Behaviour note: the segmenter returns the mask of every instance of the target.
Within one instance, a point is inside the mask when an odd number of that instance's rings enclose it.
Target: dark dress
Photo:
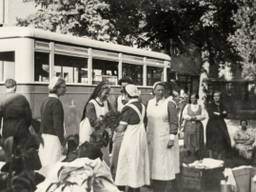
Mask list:
[[[64,112],[63,107],[61,102],[58,98],[52,97],[48,97],[43,103],[41,106],[41,125],[40,130],[41,128],[41,133],[53,135],[57,136],[62,144],[64,143],[64,125],[63,127],[64,119]]]
[[[42,138],[44,142],[40,145],[39,150],[39,155],[42,165],[42,166],[46,166],[51,165],[55,163],[60,160],[62,153],[62,146],[64,143],[64,125],[63,127],[64,119],[64,112],[63,107],[61,102],[57,97],[56,95],[51,95],[53,96],[50,96],[42,103],[41,108],[41,123],[40,130],[42,134]]]
[[[3,138],[6,138],[13,135],[16,141],[19,142],[19,140],[23,140],[25,137],[26,139],[29,134],[29,127],[31,124],[32,118],[32,114],[29,103],[25,97],[25,96],[19,94],[13,93],[8,93],[2,100],[0,106],[0,118],[3,119],[3,127],[2,134]]]
[[[123,109],[122,111],[120,125],[128,125],[125,131],[118,158],[115,180],[115,184],[119,186],[127,186],[133,188],[137,188],[141,187],[145,185],[149,185],[150,181],[148,152],[147,145],[147,141],[144,123],[143,122],[145,115],[145,107],[136,99],[131,99]]]
[[[0,121],[3,120],[2,133],[3,138],[5,139],[13,135],[14,140],[13,149],[13,164],[12,170],[17,173],[23,170],[24,167],[31,170],[37,170],[41,168],[41,164],[37,153],[38,143],[32,135],[31,135],[29,130],[32,122],[32,114],[29,102],[28,101],[25,96],[15,93],[8,93],[1,99],[0,108]],[[3,170],[9,171],[9,164],[8,161],[2,169]],[[25,156],[19,154],[24,153],[25,150],[27,152]]]
[[[219,154],[226,154],[231,148],[231,143],[229,135],[226,124],[223,118],[227,115],[222,112],[226,110],[222,104],[218,105],[214,103],[210,103],[208,106],[208,111],[209,119],[206,127],[206,131],[207,147],[208,149],[218,153]],[[220,113],[220,115],[217,115],[213,113],[216,112]]]
[[[135,113],[134,109],[130,108],[132,107],[126,106],[122,109],[121,121],[128,123],[126,124],[134,125],[139,123],[140,122],[140,118],[137,113]],[[136,101],[131,103],[136,106],[139,110],[139,112],[142,112],[142,106],[140,102]]]

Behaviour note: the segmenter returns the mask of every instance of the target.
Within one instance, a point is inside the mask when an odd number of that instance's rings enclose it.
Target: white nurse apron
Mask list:
[[[54,135],[48,134],[44,134],[43,132],[42,137],[44,143],[42,144],[40,144],[39,151],[39,156],[42,166],[43,167],[55,164],[57,162],[61,159],[62,155],[62,146],[60,142],[58,137]]]
[[[147,129],[149,145],[150,169],[151,167],[151,179],[156,180],[164,180],[166,181],[175,179],[175,175],[177,171],[177,158],[175,157],[177,154],[177,149],[176,145],[171,148],[167,148],[168,143],[169,139],[169,130],[170,124],[169,126],[168,109],[168,100],[164,99],[160,100],[156,105],[156,98],[149,100],[147,108],[148,125]],[[177,144],[177,138],[175,138],[175,144]]]
[[[84,143],[86,141],[90,142],[90,135],[93,133],[94,129],[90,124],[89,119],[86,117],[80,124],[79,137],[79,141],[80,145]],[[102,116],[104,116],[109,110],[107,101],[105,101],[101,107],[94,98],[88,102],[93,104],[95,108],[96,116],[98,119]],[[110,166],[110,159],[109,152],[109,148],[108,146],[106,147],[102,147],[101,150],[103,154],[103,159],[108,166]],[[83,123],[86,125],[81,125]]]
[[[143,121],[145,114],[145,108],[142,104],[142,114],[135,105],[131,104],[126,105],[130,107],[137,113],[140,118],[140,123],[135,125],[128,125],[124,134],[123,140],[121,146],[118,159],[117,169],[116,173],[115,184],[119,186],[128,186],[134,188],[138,188],[150,184],[149,161],[147,142],[146,134],[144,125]]]

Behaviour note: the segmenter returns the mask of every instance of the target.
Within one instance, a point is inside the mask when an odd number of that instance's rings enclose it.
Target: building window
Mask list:
[[[83,83],[87,84],[88,82],[88,75],[87,66],[88,66],[86,58],[78,57],[74,57],[65,55],[55,54],[54,61],[54,71],[56,76],[60,76],[64,78],[67,83]]]
[[[97,59],[93,59],[93,63],[92,67],[93,72],[92,76],[93,80],[93,84],[97,84],[102,81],[107,81],[111,84],[113,85],[117,85],[118,77],[118,63],[116,62],[104,60]]]
[[[123,66],[122,73],[123,73],[122,75],[123,77],[127,76],[132,78],[133,79],[133,83],[137,85],[143,85],[143,67],[142,65],[138,65],[123,63],[122,66]]]
[[[147,69],[147,85],[152,86],[155,82],[163,80],[162,79],[163,68],[155,67],[148,66]]]
[[[49,53],[37,52],[35,52],[35,78],[34,78],[36,82],[49,82]]]
[[[11,52],[0,52],[0,81],[4,81],[8,78],[15,78],[15,55],[14,51],[9,51]]]

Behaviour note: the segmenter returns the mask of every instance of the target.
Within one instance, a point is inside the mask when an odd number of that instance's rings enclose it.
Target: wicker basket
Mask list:
[[[223,167],[212,169],[200,169],[189,167],[184,167],[183,165],[181,174],[182,176],[182,183],[183,189],[188,189],[196,191],[204,191],[210,189],[218,189],[219,191],[220,185],[220,181],[224,178],[223,173],[222,173],[224,169]]]

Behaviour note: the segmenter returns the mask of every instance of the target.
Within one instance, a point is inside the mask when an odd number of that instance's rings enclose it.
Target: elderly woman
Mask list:
[[[116,185],[121,186],[128,186],[129,190],[134,192],[139,191],[139,188],[145,185],[150,185],[149,164],[148,149],[147,145],[147,141],[144,123],[145,111],[145,107],[139,100],[139,96],[140,94],[136,86],[132,84],[127,84],[129,85],[125,86],[124,93],[128,100],[128,102],[123,109],[121,113],[121,120],[119,125],[115,131],[120,132],[125,131],[119,154],[116,174],[115,181]]]
[[[206,117],[206,113],[202,106],[197,102],[198,98],[198,95],[194,93],[190,97],[190,104],[186,105],[183,111],[183,119],[185,120],[184,131],[184,145],[186,150],[190,153],[193,160],[201,158],[203,154],[202,154],[204,147],[204,130],[203,125],[201,121],[205,119]]]
[[[178,145],[177,139],[178,123],[178,118],[176,104],[169,98],[165,98],[165,84],[161,82],[154,83],[153,90],[154,98],[148,101],[147,111],[148,127],[147,125],[148,134],[149,148],[151,171],[151,176],[153,188],[154,192],[163,192],[168,191],[168,185],[171,181],[175,179],[177,172],[178,174],[179,165],[177,162],[177,149],[176,145]]]
[[[87,141],[88,142],[90,141],[90,137],[93,132],[94,132],[95,128],[103,116],[108,113],[111,109],[111,107],[108,101],[108,97],[110,93],[110,89],[111,89],[108,83],[103,81],[96,86],[93,92],[86,103],[83,111],[82,120],[80,124],[79,137],[79,141],[80,145]],[[110,166],[109,151],[107,146],[102,148],[103,158],[105,162]]]
[[[66,91],[66,87],[65,80],[59,77],[53,77],[48,87],[49,89],[49,95],[47,99],[42,103],[41,108],[41,124],[40,128],[42,136],[44,143],[40,145],[39,152],[40,159],[43,166],[53,164],[60,160],[62,153],[62,146],[64,143],[64,125],[63,127],[64,119],[64,112],[62,104],[58,97],[64,95]]]
[[[247,121],[245,120],[241,120],[240,125],[241,123],[241,129],[237,130],[234,136],[235,145],[235,149],[237,149],[239,154],[244,158],[248,160],[252,160],[254,147],[253,145],[255,141],[255,135],[252,131],[252,130],[247,129]]]
[[[221,102],[221,93],[217,91],[213,93],[213,102],[210,103],[207,108],[209,119],[207,123],[206,130],[206,135],[207,147],[209,151],[210,157],[218,159],[224,159],[228,152],[230,151],[231,147],[231,143],[230,138],[224,118],[225,117],[227,116],[227,111],[226,111],[224,106]]]

